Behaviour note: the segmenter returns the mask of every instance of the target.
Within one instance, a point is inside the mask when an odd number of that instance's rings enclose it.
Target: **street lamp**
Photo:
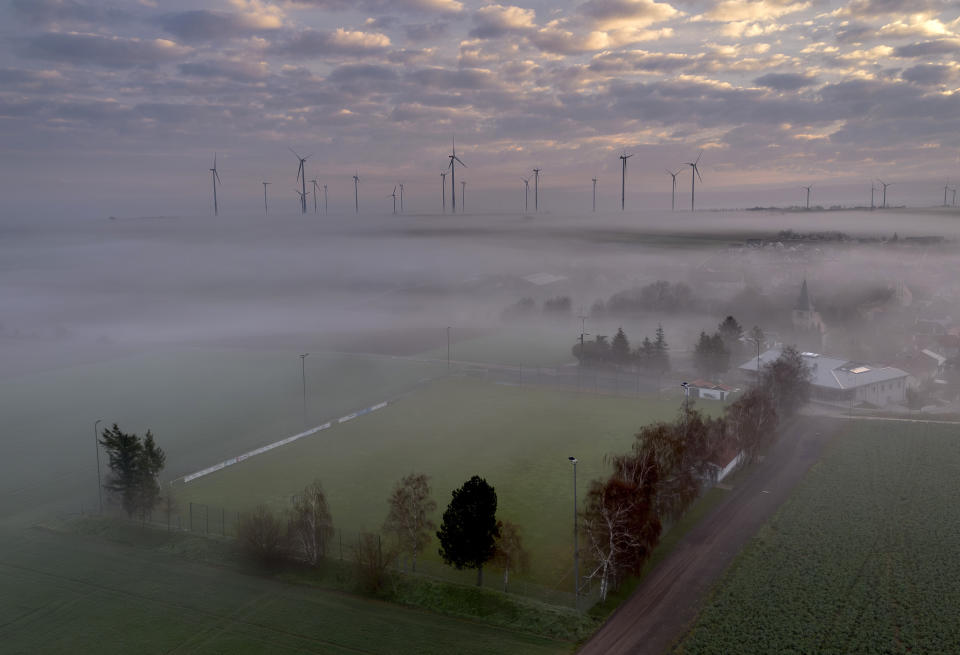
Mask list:
[[[576,466],[578,461],[576,457],[571,456],[567,458],[573,464],[573,514],[574,520],[573,524],[574,540],[574,575],[575,607],[579,613],[579,561],[578,540],[577,517],[577,503],[576,480]]]
[[[103,419],[97,419],[94,425],[95,447],[97,466],[98,488],[98,501],[99,513],[102,514],[102,489],[99,453],[98,430],[98,425]]]
[[[310,354],[308,353],[299,355],[302,365],[303,396],[303,418],[304,426],[308,425],[307,424],[307,411],[306,392],[305,369],[305,358]]]

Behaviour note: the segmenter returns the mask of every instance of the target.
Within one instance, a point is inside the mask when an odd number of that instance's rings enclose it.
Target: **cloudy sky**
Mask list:
[[[544,188],[580,191],[600,176],[608,206],[615,200],[621,150],[632,152],[628,184],[637,197],[670,186],[664,168],[675,168],[703,150],[704,193],[772,187],[795,189],[800,183],[865,185],[872,176],[893,179],[921,200],[960,174],[960,4],[947,0],[598,0],[504,4],[463,0],[252,0],[96,2],[92,0],[5,0],[0,9],[0,171],[6,212],[73,210],[81,214],[207,213],[210,159],[217,150],[227,211],[254,211],[262,180],[272,180],[271,192],[292,206],[296,162],[288,146],[311,154],[309,175],[328,182],[340,207],[352,193],[350,175],[359,170],[364,191],[379,204],[397,181],[406,181],[413,208],[434,211],[451,135],[455,134],[473,202],[500,210],[498,189],[523,189],[519,177],[535,165],[544,168]]]

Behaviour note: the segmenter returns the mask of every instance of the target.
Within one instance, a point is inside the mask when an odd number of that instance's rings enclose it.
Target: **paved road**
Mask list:
[[[634,593],[580,651],[581,655],[662,654],[687,630],[695,618],[708,591],[736,555],[788,496],[796,484],[819,457],[823,447],[840,425],[839,421],[824,417],[804,417],[787,428],[764,462],[736,487],[724,501],[680,541],[670,555],[652,571]]]

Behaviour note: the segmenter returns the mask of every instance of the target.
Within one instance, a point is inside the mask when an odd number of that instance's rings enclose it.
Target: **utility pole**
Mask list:
[[[94,424],[95,446],[97,465],[98,489],[98,501],[99,513],[102,514],[102,482],[100,466],[98,432],[98,425],[103,419],[97,419]]]
[[[303,401],[303,418],[304,426],[307,427],[307,409],[306,392],[305,369],[305,358],[310,354],[308,353],[299,355],[302,365]]]
[[[580,612],[579,593],[579,562],[578,539],[577,512],[576,470],[577,458],[572,456],[568,457],[573,466],[573,516],[574,546],[574,578],[575,606],[577,611]]]

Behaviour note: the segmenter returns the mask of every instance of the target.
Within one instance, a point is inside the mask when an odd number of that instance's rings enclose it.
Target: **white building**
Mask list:
[[[838,402],[868,403],[880,407],[892,404],[904,404],[909,373],[896,368],[887,366],[876,366],[825,356],[810,352],[805,352],[801,355],[811,371],[812,396],[817,399]],[[780,357],[781,349],[776,348],[762,353],[759,359],[760,368]],[[739,366],[739,370],[756,375],[759,360],[755,357]]]

